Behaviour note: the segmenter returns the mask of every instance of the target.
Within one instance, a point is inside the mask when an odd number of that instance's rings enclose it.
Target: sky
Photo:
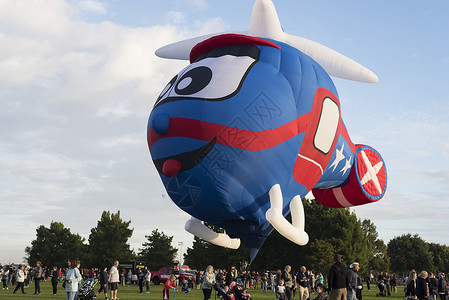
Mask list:
[[[52,221],[60,222],[86,239],[104,211],[119,212],[124,221],[130,220],[134,232],[129,241],[136,253],[154,228],[173,237],[173,245],[183,242],[183,253],[194,237],[183,230],[189,216],[163,197],[165,190],[150,157],[146,140],[147,120],[155,100],[168,81],[185,66],[188,62],[162,59],[153,55],[156,49],[170,43],[208,33],[248,29],[253,1],[168,0],[164,1],[130,0],[1,0],[0,8],[0,263],[22,262],[26,248],[36,236],[36,228],[41,225],[48,227]],[[379,83],[370,84],[334,79],[342,107],[342,116],[354,143],[368,144],[378,150],[386,161],[388,176],[387,194],[379,202],[351,209],[360,219],[368,218],[376,225],[379,236],[386,244],[392,238],[408,233],[417,234],[428,242],[449,245],[449,196],[449,50],[446,23],[449,1],[386,0],[372,1],[306,1],[274,0],[281,24],[285,32],[319,42],[357,61],[377,74]]]

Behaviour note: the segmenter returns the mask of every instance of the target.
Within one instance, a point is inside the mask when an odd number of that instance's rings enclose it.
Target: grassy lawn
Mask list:
[[[41,282],[41,296],[34,295],[34,283],[31,284],[30,287],[25,289],[26,294],[21,294],[20,290],[15,294],[12,293],[14,286],[9,285],[9,290],[0,290],[0,300],[25,299],[66,299],[65,291],[59,283],[57,296],[52,296],[52,290],[51,283],[47,282]],[[157,286],[151,285],[151,294],[138,293],[139,289],[137,285],[133,285],[130,287],[119,287],[118,297],[123,300],[138,299],[146,299],[150,300],[155,299],[162,299],[162,285]],[[192,299],[199,300],[203,299],[202,291],[196,289],[187,294],[179,293],[176,294],[175,299],[184,300]],[[252,295],[252,299],[258,300],[267,299],[274,300],[275,298],[274,294],[270,290],[266,293],[263,293],[259,290],[251,290],[248,292]],[[378,287],[372,286],[371,291],[363,290],[363,300],[379,300],[384,297],[376,297]],[[389,300],[404,300],[404,295],[403,288],[398,286],[398,294],[392,293],[392,297],[385,297]],[[173,295],[171,290],[170,295],[170,299],[173,299]],[[103,300],[104,296],[100,295],[98,299]],[[311,299],[313,300],[317,295],[312,295]],[[211,299],[215,299],[214,294],[213,293]],[[96,291],[99,288],[95,288]]]

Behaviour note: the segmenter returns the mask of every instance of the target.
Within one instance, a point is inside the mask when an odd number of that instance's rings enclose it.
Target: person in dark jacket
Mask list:
[[[415,292],[418,299],[419,300],[425,300],[429,297],[428,292],[426,278],[428,277],[428,273],[425,271],[421,271],[421,272],[416,280],[416,290]]]
[[[40,261],[37,261],[36,266],[37,267],[33,270],[35,271],[34,274],[35,290],[34,294],[40,295],[40,282],[42,278],[43,270],[42,266]]]
[[[347,271],[346,267],[342,264],[342,260],[341,255],[335,253],[334,259],[334,263],[331,268],[329,274],[328,278],[328,282],[330,293],[330,300],[346,300],[347,294],[347,288],[346,290],[347,282],[346,284]]]
[[[427,279],[429,294],[429,300],[436,300],[436,299],[438,295],[438,284],[437,280],[432,272],[430,272],[430,274],[428,278]]]
[[[53,291],[53,295],[56,296],[57,292],[57,286],[59,279],[59,272],[56,265],[55,267],[54,265],[53,270],[51,276],[51,280]]]
[[[441,300],[447,300],[448,298],[448,289],[447,284],[445,279],[445,275],[444,273],[440,273],[439,275],[438,286],[438,293],[440,297]]]
[[[103,290],[105,297],[105,299],[108,299],[107,295],[108,289],[107,291],[108,283],[108,274],[107,272],[108,268],[106,265],[100,273],[99,278],[99,283],[100,287],[95,296],[96,298]]]
[[[307,271],[305,266],[302,266],[296,276],[296,282],[298,283],[299,293],[299,300],[307,300],[309,297],[309,284],[310,286],[309,278],[306,271]]]
[[[359,264],[355,261],[350,267],[347,274],[347,279],[348,283],[347,288],[347,299],[350,300],[357,300],[356,292],[358,284],[357,280],[358,278],[357,272],[359,271]]]
[[[416,299],[416,283],[415,281],[417,276],[415,271],[412,271],[408,277],[405,283],[406,288],[405,291],[405,295],[407,300],[411,300]]]

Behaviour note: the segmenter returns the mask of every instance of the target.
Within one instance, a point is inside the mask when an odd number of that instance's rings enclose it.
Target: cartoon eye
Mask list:
[[[224,100],[233,96],[240,88],[246,76],[251,68],[257,60],[254,57],[246,56],[223,55],[218,57],[209,57],[193,63],[188,66],[172,79],[168,85],[164,88],[155,105],[156,106],[167,102],[179,100],[196,100],[217,101]]]
[[[212,70],[205,66],[200,66],[190,70],[183,74],[177,83],[175,87],[175,92],[179,95],[190,95],[198,92],[205,88],[210,82],[212,78]]]
[[[178,77],[178,75],[175,75],[165,87],[157,99],[156,104],[158,103],[160,99],[164,98],[164,97],[171,88],[172,88]]]

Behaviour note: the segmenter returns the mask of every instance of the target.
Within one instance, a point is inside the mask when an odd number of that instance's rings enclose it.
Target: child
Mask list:
[[[189,284],[186,279],[183,279],[182,284],[182,290],[184,293],[188,293],[190,290]]]
[[[169,298],[169,292],[170,288],[173,288],[175,293],[175,289],[178,287],[174,284],[176,278],[175,275],[171,275],[169,279],[166,282],[163,287],[163,300],[168,300]]]
[[[285,298],[285,292],[284,279],[280,279],[279,281],[279,285],[276,286],[276,300],[284,300]]]
[[[322,285],[318,285],[317,287],[317,291],[318,295],[317,296],[314,300],[325,300],[325,296],[323,287]]]

